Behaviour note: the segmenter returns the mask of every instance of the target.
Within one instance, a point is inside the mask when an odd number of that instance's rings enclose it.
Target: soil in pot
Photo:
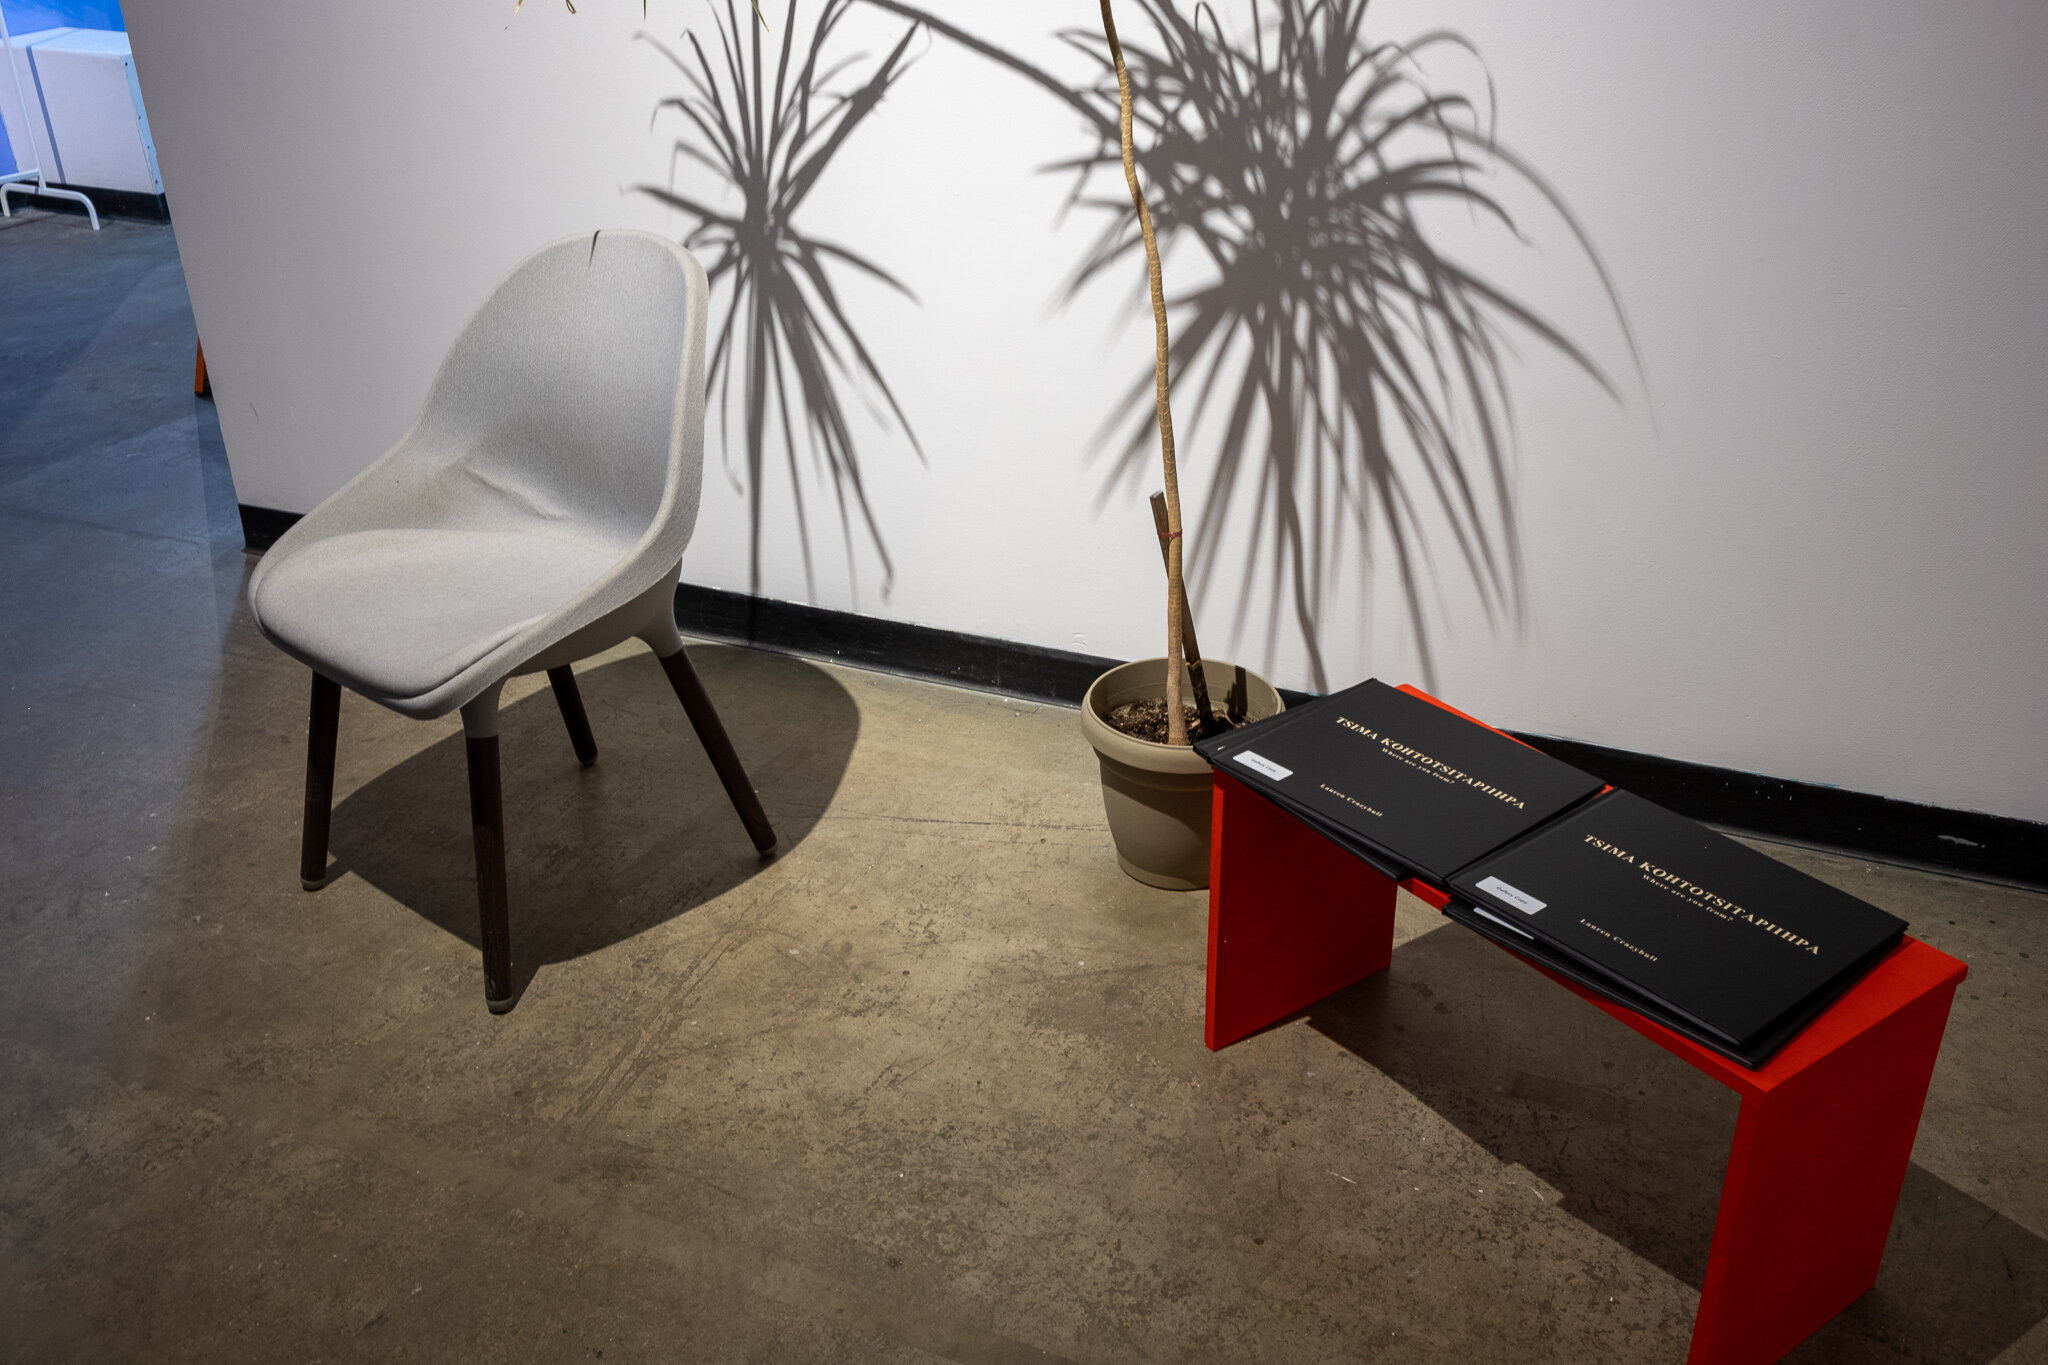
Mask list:
[[[1104,717],[1105,724],[1123,734],[1152,743],[1165,744],[1168,736],[1166,703],[1163,698],[1144,698],[1125,702],[1111,709]],[[1186,726],[1190,737],[1219,733],[1235,727],[1235,722],[1222,712],[1213,712],[1210,730],[1204,732],[1198,731],[1198,710],[1192,702],[1184,702],[1182,707]]]
[[[1157,720],[1164,720],[1165,659],[1154,658],[1119,665],[1095,680],[1082,701],[1080,727],[1099,758],[1105,812],[1121,867],[1137,880],[1166,889],[1189,890],[1207,886],[1213,779],[1209,764],[1190,747],[1172,746],[1127,734],[1109,724],[1109,717],[1133,702],[1149,703]],[[1253,721],[1285,709],[1276,689],[1255,674],[1217,659],[1207,661],[1212,701]],[[1192,697],[1192,684],[1183,670],[1184,696]]]

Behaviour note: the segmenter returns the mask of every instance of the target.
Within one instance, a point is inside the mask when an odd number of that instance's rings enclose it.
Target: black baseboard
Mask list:
[[[2007,817],[1928,806],[1879,796],[1540,735],[1521,734],[1516,737],[1584,771],[1697,820],[1742,832],[1930,870],[2048,889],[2048,825]],[[678,625],[688,633],[845,662],[877,670],[1075,706],[1095,678],[1121,660],[896,622],[684,583],[675,594]],[[241,505],[246,548],[260,553],[300,518],[298,514]],[[1290,706],[1309,700],[1310,694],[1281,689]]]
[[[1746,833],[1983,879],[2048,888],[2048,825],[2006,817],[1927,806],[1879,796],[1543,736],[1517,736],[1565,762],[1693,818]],[[1122,660],[1032,646],[684,584],[677,591],[677,622],[691,633],[822,657],[898,673],[1076,706],[1093,678]],[[1290,705],[1307,700],[1308,694],[1283,691]]]
[[[677,587],[677,620],[685,632],[822,657],[899,674],[1077,706],[1092,681],[1119,660],[885,620],[686,584]]]
[[[247,551],[257,553],[267,550],[287,530],[300,519],[302,514],[238,503],[238,508]]]
[[[166,195],[51,183],[52,189],[69,189],[88,196],[100,217],[130,219],[162,223],[171,222]],[[10,208],[29,207],[86,217],[86,208],[75,200],[36,194],[18,185],[8,195]]]

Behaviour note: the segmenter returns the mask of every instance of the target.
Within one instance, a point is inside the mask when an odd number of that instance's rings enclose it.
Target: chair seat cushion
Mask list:
[[[583,591],[618,563],[621,548],[598,541],[511,531],[432,529],[391,529],[336,534],[295,550],[268,568],[251,601],[264,632],[324,674],[375,700],[398,700],[421,696],[437,688]],[[538,639],[534,652],[554,642]]]

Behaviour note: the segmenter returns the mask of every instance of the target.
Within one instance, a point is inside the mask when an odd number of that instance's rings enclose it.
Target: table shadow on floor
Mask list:
[[[758,855],[655,659],[638,653],[576,674],[600,754],[591,768],[579,766],[552,694],[545,688],[503,709],[500,740],[515,995],[524,991],[540,968],[610,947],[717,898],[769,866]],[[731,647],[692,645],[689,652],[779,835],[778,856],[785,856],[810,833],[843,779],[860,726],[858,706],[839,683],[813,664],[792,657]],[[458,733],[376,776],[335,806],[329,878],[350,872],[472,946],[480,943],[464,742]]]
[[[1694,1288],[1703,1283],[1720,1190],[1739,1104],[1735,1094],[1480,938],[1451,925],[1401,945],[1389,970],[1329,997],[1306,1012],[1310,1025],[1384,1073],[1500,1161],[1523,1165],[1561,1195],[1559,1208]],[[1878,1284],[1793,1354],[1801,1362],[1988,1362],[2048,1314],[2048,1242],[1916,1164],[1908,1171]]]

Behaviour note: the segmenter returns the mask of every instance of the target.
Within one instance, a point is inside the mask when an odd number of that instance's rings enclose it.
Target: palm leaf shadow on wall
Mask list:
[[[1431,518],[1444,526],[1494,628],[1524,619],[1524,570],[1513,478],[1509,364],[1515,332],[1557,351],[1620,402],[1618,389],[1583,347],[1502,288],[1438,249],[1421,218],[1432,205],[1464,210],[1527,240],[1489,183],[1520,182],[1556,213],[1592,266],[1639,377],[1641,364],[1615,287],[1590,239],[1556,189],[1495,137],[1490,75],[1485,101],[1433,88],[1421,64],[1426,56],[1460,54],[1485,71],[1475,45],[1455,32],[1433,31],[1403,44],[1373,40],[1364,27],[1370,0],[1254,0],[1245,32],[1229,36],[1210,5],[1135,0],[1157,37],[1126,39],[1141,162],[1161,243],[1192,242],[1206,259],[1205,282],[1174,299],[1173,369],[1195,393],[1192,428],[1209,463],[1208,497],[1194,534],[1195,593],[1207,600],[1219,584],[1218,541],[1233,512],[1250,503],[1233,630],[1241,634],[1254,607],[1254,571],[1263,570],[1267,656],[1290,616],[1319,691],[1330,687],[1318,636],[1337,578],[1354,561],[1369,576],[1384,546],[1398,581],[1427,685],[1436,679],[1424,591],[1436,569]],[[1114,268],[1136,281],[1142,242],[1121,190],[1115,73],[1092,29],[1059,35],[1100,73],[1091,85],[1074,89],[1031,63],[902,0],[866,2],[912,19],[1031,80],[1081,114],[1097,145],[1054,168],[1075,174],[1071,205],[1104,212],[1108,222],[1068,282],[1068,298]],[[1111,458],[1103,498],[1151,473],[1152,373],[1147,364],[1103,427]],[[1202,432],[1210,413],[1221,414],[1220,436]],[[1098,172],[1117,181],[1095,192]]]
[[[914,25],[884,58],[859,74],[863,56],[832,57],[826,49],[855,0],[826,0],[799,49],[798,0],[789,0],[777,34],[766,38],[751,9],[713,2],[718,57],[714,60],[693,30],[683,34],[686,53],[641,33],[682,75],[685,91],[657,104],[653,121],[677,115],[683,124],[671,148],[669,184],[634,188],[696,219],[683,244],[707,259],[707,275],[726,295],[708,359],[708,382],[718,401],[727,472],[733,475],[727,414],[736,370],[743,390],[745,470],[734,481],[749,501],[749,592],[761,591],[761,536],[771,423],[781,436],[781,453],[792,492],[807,591],[816,598],[806,468],[829,484],[846,553],[849,584],[857,583],[854,542],[864,535],[881,563],[885,596],[895,571],[868,496],[843,386],[870,385],[921,461],[925,455],[872,354],[848,317],[833,276],[843,269],[863,274],[914,300],[911,290],[880,266],[849,248],[805,233],[795,219],[839,152],[905,71]],[[706,167],[738,198],[730,212],[677,189],[676,172],[683,161]]]

